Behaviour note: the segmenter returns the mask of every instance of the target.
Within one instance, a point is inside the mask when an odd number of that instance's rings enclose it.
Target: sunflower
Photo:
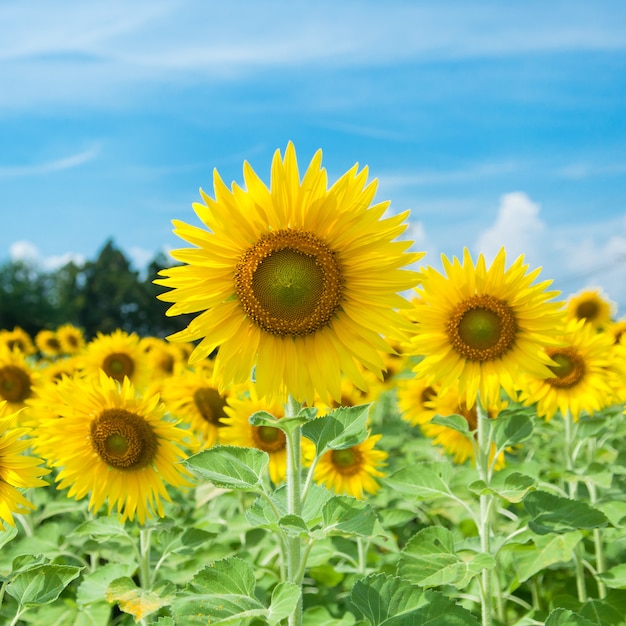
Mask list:
[[[89,494],[89,509],[96,513],[107,501],[109,514],[116,508],[121,521],[138,519],[139,523],[144,524],[147,517],[164,516],[162,500],[171,501],[166,486],[188,487],[190,475],[179,462],[187,455],[182,449],[186,431],[164,418],[164,407],[157,396],[139,396],[127,377],[122,384],[100,371],[99,376],[88,379],[64,378],[57,384],[54,393],[60,400],[56,405],[54,414],[40,422],[38,427],[36,448],[46,459],[51,466],[59,469],[57,477],[58,489],[69,488],[68,497],[79,500]]]
[[[604,331],[610,334],[613,339],[614,344],[618,344],[621,342],[621,338],[625,336],[626,330],[626,319],[619,319],[613,322],[612,322],[605,327]]]
[[[432,401],[436,396],[438,392],[437,385],[428,385],[423,377],[412,376],[414,377],[399,379],[397,386],[397,401],[400,412],[401,418],[413,426],[415,426],[427,423],[437,414],[432,405]]]
[[[275,401],[269,403],[259,398],[254,385],[250,385],[248,393],[230,396],[227,400],[227,404],[223,409],[227,416],[221,420],[225,427],[221,429],[219,434],[220,442],[227,445],[256,448],[267,452],[269,456],[269,467],[270,479],[276,485],[285,479],[287,458],[286,437],[280,429],[269,426],[255,426],[249,423],[249,417],[254,413],[260,411],[266,411],[278,418],[284,417],[284,408],[279,402]]]
[[[230,393],[220,393],[213,381],[211,368],[199,368],[193,369],[186,369],[177,374],[171,376],[164,381],[161,390],[161,397],[168,411],[181,421],[190,424],[192,432],[196,435],[200,448],[206,448],[212,446],[218,441],[218,433],[223,424],[221,420],[227,417],[225,410],[226,404]]]
[[[364,498],[365,493],[374,494],[379,490],[380,486],[376,479],[386,475],[380,470],[386,465],[385,461],[388,456],[387,452],[373,448],[380,441],[382,434],[370,435],[364,442],[354,446],[339,450],[330,450],[321,456],[314,470],[313,478],[317,483],[322,484],[336,493],[349,495],[360,499]],[[310,465],[311,459],[308,459]]]
[[[6,330],[0,330],[0,345],[4,345],[11,350],[16,349],[26,356],[29,356],[36,353],[36,347],[30,335],[26,331],[19,327],[14,327],[12,331]]]
[[[6,401],[12,410],[16,410],[23,407],[26,399],[30,397],[32,392],[32,387],[38,376],[36,371],[31,368],[26,360],[25,355],[17,348],[10,349],[5,345],[0,344],[0,401]]]
[[[63,353],[61,344],[55,331],[47,329],[41,329],[35,336],[35,343],[40,353],[47,357],[56,357]]]
[[[440,446],[453,457],[455,463],[461,464],[470,459],[474,459],[475,453],[474,446],[471,439],[463,433],[444,425],[434,424],[429,420],[423,419],[419,426],[425,436],[432,440],[433,444]],[[436,415],[447,417],[454,415],[460,415],[466,420],[470,431],[476,431],[478,424],[477,404],[475,403],[469,407],[456,389],[451,389],[428,395],[428,399],[424,403],[426,408]],[[489,405],[487,416],[494,420],[507,405],[507,401],[498,400]],[[495,465],[495,469],[501,469],[504,465],[504,455],[501,453]],[[493,443],[490,455],[492,461],[496,451]],[[470,436],[476,436],[475,432]]]
[[[98,375],[100,370],[104,371],[108,376],[119,382],[123,381],[126,376],[136,387],[142,389],[149,383],[152,374],[147,357],[140,347],[140,337],[134,333],[130,334],[118,329],[109,334],[98,333],[96,337],[87,344],[82,357],[82,369],[86,375]]]
[[[546,348],[546,353],[556,363],[551,368],[552,376],[545,379],[539,379],[526,374],[517,379],[520,389],[520,399],[525,405],[536,404],[537,415],[550,420],[558,410],[564,416],[568,413],[577,420],[582,412],[592,413],[617,402],[615,391],[623,378],[614,366],[614,345],[610,333],[598,333],[593,325],[588,323],[583,319],[570,319],[563,333],[561,347]]]
[[[582,319],[596,329],[600,330],[607,326],[611,323],[612,316],[615,311],[615,304],[606,297],[601,288],[584,289],[570,296],[566,303],[566,309],[567,319]]]
[[[49,473],[49,470],[41,466],[42,460],[34,456],[23,453],[31,446],[31,441],[26,436],[31,430],[27,428],[16,427],[18,419],[18,412],[10,412],[7,402],[0,402],[0,519],[12,526],[16,525],[12,514],[25,514],[35,510],[35,506],[20,493],[19,489],[30,488],[48,485],[41,477]]]
[[[65,324],[58,327],[56,333],[63,354],[70,355],[75,355],[80,353],[85,346],[85,341],[83,331],[79,328],[71,324]]]
[[[328,189],[326,171],[321,166],[322,152],[317,151],[301,181],[293,144],[289,143],[283,160],[278,150],[274,156],[269,190],[247,163],[243,163],[245,190],[234,183],[229,191],[217,173],[213,174],[215,199],[200,191],[205,204],[194,204],[194,209],[207,230],[176,221],[176,235],[197,247],[172,251],[172,256],[185,264],[162,270],[156,283],[173,289],[158,297],[172,304],[167,315],[202,312],[185,329],[169,337],[172,341],[191,341],[202,339],[189,359],[191,364],[199,362],[218,348],[215,367],[220,387],[247,381],[255,364],[259,397],[279,396],[282,401],[287,391],[297,400],[312,403],[315,392],[339,400],[341,371],[363,390],[367,384],[356,364],[361,363],[380,378],[385,365],[381,355],[390,350],[380,333],[384,330],[392,340],[401,340],[412,326],[397,310],[409,305],[399,293],[415,287],[420,275],[401,268],[421,258],[424,253],[407,253],[411,241],[394,241],[405,231],[408,212],[382,219],[390,202],[372,204],[376,188],[375,181],[366,185],[367,169],[358,171],[358,163]]]
[[[541,348],[559,344],[553,337],[554,330],[561,325],[563,315],[559,303],[549,301],[559,293],[545,291],[552,281],[533,284],[541,269],[528,273],[522,255],[505,271],[505,250],[501,249],[488,270],[482,253],[475,267],[469,252],[465,248],[462,265],[456,257],[451,262],[442,254],[445,275],[428,266],[423,272],[421,295],[423,302],[413,309],[418,328],[412,340],[413,353],[424,357],[414,368],[417,375],[425,378],[427,384],[440,383],[444,393],[450,388],[458,386],[467,406],[472,407],[479,392],[482,405],[487,407],[499,400],[502,387],[509,395],[515,394],[514,379],[520,371],[526,371],[539,377],[550,377],[552,373],[548,366],[553,363]]]
[[[182,362],[180,350],[176,346],[156,337],[145,337],[140,340],[140,347],[146,354],[154,376],[165,378],[171,376]]]

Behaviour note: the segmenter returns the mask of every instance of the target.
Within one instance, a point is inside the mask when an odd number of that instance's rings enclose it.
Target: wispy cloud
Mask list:
[[[100,146],[94,146],[86,150],[75,154],[50,161],[29,165],[20,165],[6,166],[0,165],[0,178],[8,178],[28,176],[35,176],[52,173],[75,168],[95,159],[100,153]]]
[[[626,173],[626,163],[600,164],[596,163],[580,162],[566,165],[558,169],[556,173],[558,177],[574,180],[581,180],[599,176],[609,176],[622,175]]]

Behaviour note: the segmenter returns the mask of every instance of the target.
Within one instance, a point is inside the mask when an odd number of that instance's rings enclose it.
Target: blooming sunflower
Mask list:
[[[564,417],[568,411],[575,420],[584,411],[590,414],[616,402],[615,390],[622,381],[623,377],[618,376],[618,370],[614,368],[614,345],[610,333],[598,333],[593,324],[589,324],[583,319],[570,319],[562,335],[563,342],[560,347],[547,348],[546,352],[556,364],[550,368],[553,376],[543,379],[538,379],[528,374],[519,377],[520,399],[525,405],[536,404],[537,415],[550,420],[558,410]]]
[[[400,379],[397,384],[397,398],[398,406],[402,419],[414,426],[428,423],[437,414],[432,405],[432,401],[436,397],[438,390],[436,385],[433,386],[426,383],[425,378],[414,376],[412,377]]]
[[[604,330],[609,333],[612,337],[615,344],[619,344],[621,341],[621,337],[625,336],[626,330],[626,319],[619,319],[614,322],[610,323]]]
[[[230,396],[227,400],[227,404],[223,409],[227,416],[221,420],[225,427],[221,429],[219,434],[220,442],[227,445],[256,448],[267,452],[269,456],[269,468],[270,478],[273,483],[277,484],[284,480],[286,475],[287,451],[285,434],[279,429],[268,426],[255,426],[249,423],[249,418],[254,412],[266,411],[278,418],[284,417],[284,406],[276,401],[268,402],[259,398],[254,385],[250,385],[248,393]]]
[[[56,332],[48,329],[41,329],[35,336],[35,343],[40,353],[45,356],[50,357],[56,357],[63,353],[62,347]]]
[[[202,312],[183,330],[168,338],[177,341],[200,340],[189,361],[197,364],[219,347],[215,366],[220,388],[231,383],[245,383],[256,364],[256,382],[260,397],[290,394],[297,400],[312,403],[315,391],[322,397],[340,398],[340,375],[343,371],[355,384],[365,389],[367,384],[356,364],[361,363],[381,379],[384,362],[381,355],[390,349],[379,333],[383,331],[393,339],[402,339],[412,325],[396,310],[409,305],[399,293],[415,287],[420,275],[402,268],[422,257],[423,253],[406,252],[412,242],[394,240],[405,231],[408,212],[382,219],[390,202],[372,204],[376,188],[375,181],[366,185],[367,169],[358,171],[358,163],[328,189],[326,171],[321,166],[322,152],[317,151],[301,181],[293,144],[289,143],[283,160],[278,150],[273,157],[270,188],[266,187],[247,162],[243,166],[245,190],[234,183],[230,191],[215,171],[214,177],[215,200],[200,190],[205,204],[194,203],[196,213],[208,231],[174,220],[177,235],[197,247],[172,251],[172,257],[186,264],[162,270],[156,283],[173,289],[158,297],[172,304],[167,315]]]
[[[37,439],[36,448],[52,467],[60,468],[57,477],[58,489],[69,488],[68,496],[78,500],[90,493],[89,508],[96,513],[107,501],[109,514],[116,508],[121,521],[137,519],[142,525],[148,517],[164,515],[162,500],[171,501],[166,485],[177,487],[189,486],[189,475],[180,462],[186,455],[182,448],[186,431],[164,418],[164,407],[157,396],[138,395],[127,377],[121,385],[101,371],[98,376],[89,379],[75,378],[64,378],[56,385],[53,393],[60,401],[56,403],[54,415],[40,421],[36,431]]]
[[[509,269],[505,271],[505,250],[501,249],[488,270],[482,253],[475,267],[469,252],[465,248],[462,265],[455,256],[452,263],[442,254],[445,275],[428,266],[422,273],[421,303],[413,309],[418,329],[412,340],[413,353],[424,357],[415,367],[415,372],[430,385],[438,381],[444,393],[450,388],[458,386],[468,407],[474,404],[479,393],[483,406],[488,407],[499,399],[502,387],[509,395],[515,394],[514,377],[522,370],[540,377],[548,377],[553,374],[548,367],[552,362],[541,348],[558,344],[552,335],[562,322],[561,304],[550,300],[559,293],[545,291],[552,281],[533,284],[541,269],[528,273],[523,256],[519,257]]]
[[[11,350],[16,349],[26,356],[33,355],[36,351],[36,347],[30,335],[26,331],[19,327],[14,327],[12,331],[6,330],[0,330],[0,344],[6,345]]]
[[[317,483],[322,484],[336,493],[349,495],[360,499],[364,498],[365,493],[373,494],[379,490],[380,486],[376,479],[386,475],[380,470],[386,465],[385,461],[388,456],[387,452],[373,448],[380,441],[382,434],[370,435],[364,442],[354,446],[339,450],[330,450],[321,456],[314,470],[313,478]]]
[[[230,393],[220,393],[213,381],[212,373],[209,368],[184,369],[179,373],[171,376],[164,381],[161,390],[161,397],[168,411],[181,421],[190,424],[192,432],[197,436],[201,448],[207,448],[217,443],[219,430],[223,426],[222,419],[227,417],[225,407]]]
[[[119,382],[123,381],[126,376],[135,387],[142,389],[150,382],[152,372],[147,357],[140,347],[140,339],[138,335],[118,329],[109,334],[98,333],[96,337],[87,344],[81,359],[82,368],[85,374],[97,376],[100,370],[104,371],[108,376]]]
[[[23,407],[26,399],[29,398],[32,392],[32,387],[37,377],[37,372],[31,368],[26,360],[25,355],[17,348],[10,349],[5,345],[0,344],[0,401],[6,401],[12,410],[16,410]]]
[[[42,460],[29,454],[22,454],[30,447],[31,442],[25,435],[31,431],[27,428],[15,427],[18,420],[18,412],[10,412],[7,402],[0,402],[0,519],[14,527],[13,514],[23,514],[28,513],[35,509],[34,505],[23,496],[18,489],[25,488],[31,488],[48,485],[41,477],[49,473],[48,469],[42,466]]]
[[[591,289],[584,289],[570,296],[566,303],[566,311],[568,319],[582,319],[596,329],[600,330],[611,323],[611,319],[616,307],[614,303],[609,300],[600,288],[593,288]]]
[[[83,331],[79,328],[71,324],[65,324],[57,327],[56,335],[62,350],[63,354],[72,355],[79,354],[85,346],[85,341]]]

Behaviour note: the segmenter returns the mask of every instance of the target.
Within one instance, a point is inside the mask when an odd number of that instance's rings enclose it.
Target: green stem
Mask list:
[[[286,487],[287,491],[287,506],[288,514],[300,516],[302,511],[302,488],[301,481],[302,467],[300,446],[301,436],[301,427],[299,426],[286,433],[287,455]],[[300,537],[293,537],[287,536],[286,540],[287,556],[287,579],[301,588],[304,570],[301,551],[302,543]],[[302,590],[297,607],[289,617],[288,622],[289,626],[301,626],[303,617]],[[297,415],[301,407],[301,403],[299,403],[290,395],[285,406],[285,417],[291,417]]]
[[[488,487],[491,477],[489,458],[491,449],[491,426],[488,415],[481,406],[480,397],[476,400],[477,416],[477,430],[476,465],[480,478]],[[479,521],[478,530],[480,539],[481,551],[486,554],[492,554],[491,543],[491,512],[493,495],[489,494],[479,495]],[[489,567],[482,570],[481,601],[482,626],[491,626],[493,622],[493,584],[492,571]]]
[[[567,471],[573,474],[575,469],[575,462],[577,453],[575,445],[576,435],[576,425],[568,410],[563,417],[564,421],[565,447],[565,462]],[[573,551],[578,599],[582,603],[586,602],[588,597],[587,594],[583,562],[583,557],[580,544],[578,544]],[[577,494],[577,480],[567,480],[569,499],[575,499]]]
[[[141,588],[144,590],[149,590],[152,585],[150,563],[151,535],[151,530],[142,528],[140,530],[140,548],[139,553],[140,557],[139,568],[139,576]]]

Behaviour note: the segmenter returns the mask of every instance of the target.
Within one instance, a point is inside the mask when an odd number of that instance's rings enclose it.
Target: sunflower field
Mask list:
[[[274,156],[269,186],[244,162],[244,186],[227,187],[216,172],[212,191],[193,207],[201,226],[174,221],[175,233],[190,246],[171,252],[178,265],[162,269],[156,281],[169,316],[186,322],[166,338],[114,328],[87,336],[82,327],[64,322],[31,334],[18,325],[0,330],[0,623],[12,626],[242,625],[337,626],[619,626],[626,623],[626,333],[612,303],[600,288],[565,295],[551,289],[551,280],[502,249],[491,263],[464,250],[435,267],[403,237],[409,212],[390,216],[388,202],[374,203],[376,186],[357,165],[330,185],[318,151],[301,175],[292,143]]]

